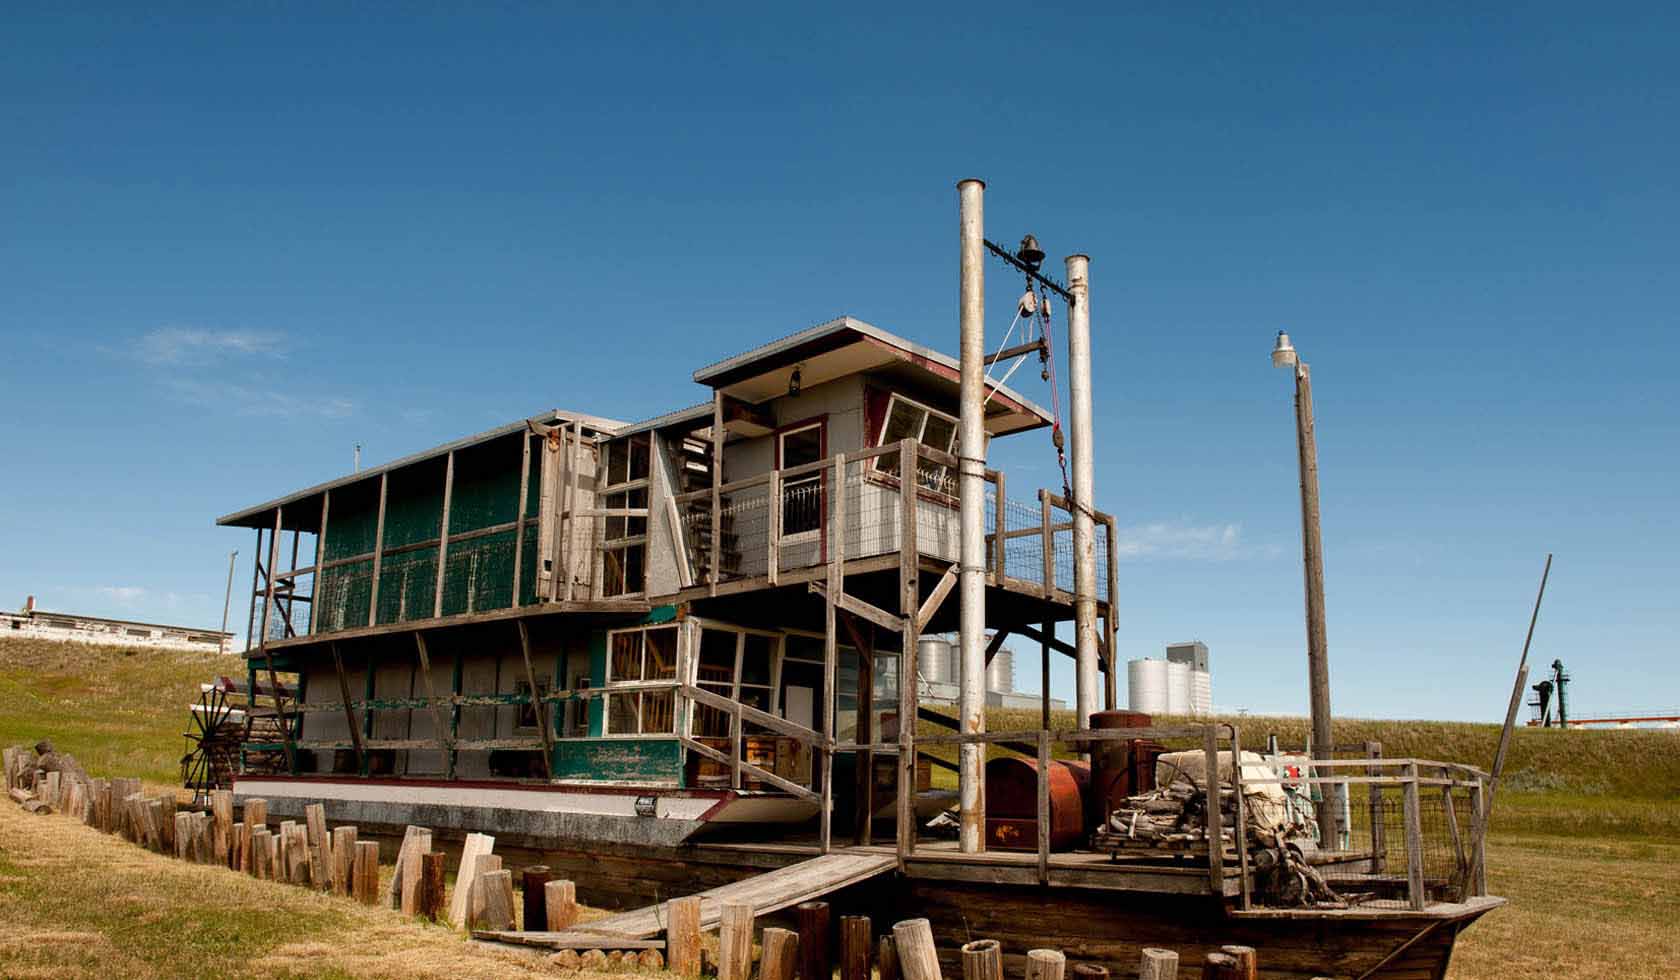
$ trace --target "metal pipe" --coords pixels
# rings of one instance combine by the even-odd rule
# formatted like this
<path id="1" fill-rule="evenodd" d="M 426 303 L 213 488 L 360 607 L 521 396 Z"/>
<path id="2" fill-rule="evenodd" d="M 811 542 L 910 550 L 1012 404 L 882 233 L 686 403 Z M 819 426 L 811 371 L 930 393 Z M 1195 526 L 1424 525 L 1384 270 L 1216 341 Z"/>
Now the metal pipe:
<path id="1" fill-rule="evenodd" d="M 960 598 L 960 732 L 977 734 L 985 731 L 986 668 L 985 659 L 985 585 L 984 496 L 985 444 L 983 414 L 985 356 L 984 293 L 983 181 L 970 179 L 959 182 L 960 218 L 960 434 L 959 447 L 960 541 L 959 576 Z M 962 744 L 959 754 L 960 851 L 975 854 L 983 849 L 983 787 L 985 744 Z M 904 479 L 916 479 L 915 473 L 905 473 Z"/>
<path id="2" fill-rule="evenodd" d="M 1072 510 L 1074 567 L 1077 728 L 1089 729 L 1091 715 L 1096 711 L 1099 687 L 1093 507 L 1093 442 L 1088 255 L 1074 254 L 1065 259 L 1070 292 L 1068 337 L 1072 480 L 1070 505 Z"/>

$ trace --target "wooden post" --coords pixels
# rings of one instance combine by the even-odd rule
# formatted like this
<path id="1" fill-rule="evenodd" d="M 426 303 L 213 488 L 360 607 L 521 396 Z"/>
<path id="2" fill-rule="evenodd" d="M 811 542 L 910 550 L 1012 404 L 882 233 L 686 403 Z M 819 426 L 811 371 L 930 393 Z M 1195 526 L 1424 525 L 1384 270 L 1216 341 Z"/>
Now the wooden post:
<path id="1" fill-rule="evenodd" d="M 335 894 L 347 897 L 351 895 L 358 830 L 356 826 L 340 826 L 332 830 L 332 862 L 331 883 Z"/>
<path id="2" fill-rule="evenodd" d="M 286 880 L 293 884 L 310 884 L 312 866 L 307 825 L 294 823 L 290 826 L 287 840 L 288 852 L 286 871 Z"/>
<path id="3" fill-rule="evenodd" d="M 767 582 L 772 587 L 779 585 L 779 548 L 782 535 L 783 511 L 781 473 L 780 469 L 771 469 L 768 476 L 767 493 L 768 508 L 767 523 Z"/>
<path id="4" fill-rule="evenodd" d="M 1176 980 L 1179 966 L 1179 955 L 1174 951 L 1160 948 L 1146 947 L 1141 950 L 1141 958 L 1139 970 L 1139 980 Z"/>
<path id="5" fill-rule="evenodd" d="M 355 841 L 354 846 L 354 855 L 352 877 L 352 889 L 357 900 L 366 905 L 378 905 L 380 896 L 379 845 L 375 841 Z"/>
<path id="6" fill-rule="evenodd" d="M 1368 787 L 1370 830 L 1370 842 L 1373 871 L 1379 873 L 1383 872 L 1386 855 L 1386 839 L 1381 785 L 1373 782 Z M 1365 745 L 1366 755 L 1373 763 L 1367 767 L 1367 776 L 1376 777 L 1382 774 L 1381 767 L 1374 762 L 1382 757 L 1382 743 L 1378 741 L 1367 741 Z"/>
<path id="7" fill-rule="evenodd" d="M 537 683 L 531 658 L 529 632 L 527 624 L 523 618 L 516 622 L 527 682 L 533 701 L 533 714 L 538 723 L 541 739 L 544 779 L 550 778 L 553 774 L 552 757 L 552 727 L 549 720 L 549 705 L 541 699 L 541 693 Z M 539 915 L 538 922 L 543 918 Z"/>
<path id="8" fill-rule="evenodd" d="M 1029 950 L 1026 955 L 1026 963 L 1025 976 L 1026 980 L 1063 980 L 1065 969 L 1065 955 L 1059 950 L 1045 948 Z"/>
<path id="9" fill-rule="evenodd" d="M 917 668 L 919 629 L 917 622 L 920 604 L 919 583 L 918 500 L 916 490 L 917 458 L 914 441 L 906 439 L 901 442 L 899 452 L 900 500 L 900 538 L 899 547 L 900 611 L 903 621 L 900 662 L 898 726 L 899 749 L 896 810 L 897 854 L 901 871 L 915 846 L 916 832 L 914 805 L 917 784 L 914 739 L 918 705 Z M 900 940 L 900 967 L 906 955 Z M 922 976 L 911 980 L 932 980 Z"/>
<path id="10" fill-rule="evenodd" d="M 925 917 L 898 922 L 893 928 L 899 969 L 904 980 L 943 980 L 930 923 Z"/>
<path id="11" fill-rule="evenodd" d="M 187 852 L 190 836 L 190 814 L 184 811 L 175 813 L 174 822 L 175 844 L 174 848 L 175 856 L 178 860 L 186 860 L 188 856 Z"/>
<path id="12" fill-rule="evenodd" d="M 715 597 L 720 579 L 720 553 L 721 531 L 720 527 L 721 497 L 720 489 L 723 478 L 725 431 L 723 425 L 723 392 L 719 389 L 714 391 L 711 433 L 712 443 L 712 478 L 710 498 L 710 509 L 708 582 L 710 595 Z"/>
<path id="13" fill-rule="evenodd" d="M 895 937 L 890 931 L 880 937 L 876 956 L 877 972 L 879 980 L 900 980 L 900 971 Z"/>
<path id="14" fill-rule="evenodd" d="M 523 928 L 527 931 L 537 931 L 539 927 L 547 928 L 548 919 L 546 897 L 546 885 L 553 878 L 549 867 L 545 865 L 535 865 L 524 868 L 521 875 L 522 911 Z"/>
<path id="15" fill-rule="evenodd" d="M 441 915 L 445 904 L 445 853 L 437 851 L 430 851 L 421 856 L 419 897 L 415 915 L 436 922 Z"/>
<path id="16" fill-rule="evenodd" d="M 1471 794 L 1472 819 L 1471 823 L 1472 845 L 1472 866 L 1468 886 L 1470 895 L 1483 896 L 1487 894 L 1485 854 L 1486 818 L 1484 799 L 1484 782 L 1478 777 Z"/>
<path id="17" fill-rule="evenodd" d="M 229 839 L 230 845 L 227 859 L 222 866 L 238 872 L 244 859 L 244 849 L 249 836 L 245 834 L 245 826 L 243 822 L 235 822 L 231 827 Z"/>
<path id="18" fill-rule="evenodd" d="M 161 853 L 164 849 L 164 841 L 162 829 L 163 817 L 163 803 L 161 799 L 152 799 L 145 802 L 143 811 L 147 844 L 148 848 Z"/>
<path id="19" fill-rule="evenodd" d="M 304 807 L 309 870 L 311 883 L 316 889 L 325 890 L 330 886 L 330 838 L 327 830 L 323 804 L 311 804 Z"/>
<path id="20" fill-rule="evenodd" d="M 1201 976 L 1202 980 L 1242 980 L 1243 974 L 1240 966 L 1236 958 L 1226 953 L 1208 953 L 1205 958 L 1202 969 Z"/>
<path id="21" fill-rule="evenodd" d="M 463 845 L 461 862 L 457 870 L 455 891 L 450 900 L 449 909 L 449 920 L 458 927 L 465 925 L 470 911 L 470 900 L 473 883 L 481 869 L 479 865 L 482 859 L 492 855 L 495 838 L 486 834 L 468 833 Z"/>
<path id="22" fill-rule="evenodd" d="M 1049 789 L 1051 760 L 1050 749 L 1050 731 L 1042 728 L 1037 734 L 1037 798 L 1036 805 L 1037 841 L 1037 871 L 1040 885 L 1048 885 L 1049 880 L 1048 869 L 1050 846 L 1050 804 Z"/>
<path id="23" fill-rule="evenodd" d="M 1117 599 L 1118 587 L 1117 557 L 1118 553 L 1117 530 L 1113 516 L 1107 516 L 1105 523 L 1108 595 L 1104 624 L 1108 654 L 1108 670 L 1105 688 L 1105 709 L 1110 710 L 1117 708 L 1118 663 L 1117 639 L 1118 627 Z"/>
<path id="24" fill-rule="evenodd" d="M 1107 968 L 1096 964 L 1083 962 L 1074 964 L 1070 972 L 1074 980 L 1109 980 L 1110 973 Z"/>
<path id="25" fill-rule="evenodd" d="M 452 449 L 446 456 L 446 468 L 440 519 L 440 529 L 437 558 L 434 601 L 432 616 L 439 619 L 442 615 L 442 603 L 445 582 L 450 524 L 450 516 L 455 465 L 455 454 Z"/>
<path id="26" fill-rule="evenodd" d="M 701 975 L 701 899 L 697 896 L 672 899 L 667 905 L 666 951 L 669 971 L 681 977 L 696 978 Z"/>
<path id="27" fill-rule="evenodd" d="M 282 868 L 279 851 L 282 837 L 276 833 L 271 833 L 266 840 L 267 852 L 265 859 L 266 876 L 268 880 L 283 880 Z"/>
<path id="28" fill-rule="evenodd" d="M 873 936 L 871 919 L 867 916 L 842 916 L 840 923 L 840 980 L 871 980 L 871 963 L 873 952 Z"/>
<path id="29" fill-rule="evenodd" d="M 1054 559 L 1054 541 L 1051 500 L 1049 492 L 1043 488 L 1038 491 L 1041 513 L 1041 526 L 1040 530 L 1042 567 L 1041 590 L 1045 599 L 1053 597 L 1056 586 Z"/>
<path id="30" fill-rule="evenodd" d="M 433 720 L 434 734 L 444 759 L 449 766 L 448 777 L 453 778 L 454 747 L 450 732 L 445 726 L 433 683 L 428 650 L 423 634 L 418 630 L 414 632 L 420 669 L 426 693 L 427 704 Z"/>
<path id="31" fill-rule="evenodd" d="M 379 493 L 371 574 L 369 604 L 367 626 L 371 627 L 378 624 L 378 608 L 382 568 L 383 540 L 386 512 L 389 470 L 380 473 Z M 371 664 L 369 673 L 371 678 Z"/>
<path id="32" fill-rule="evenodd" d="M 161 809 L 160 818 L 160 827 L 163 837 L 161 846 L 166 851 L 174 848 L 174 817 L 177 806 L 177 800 L 173 793 L 169 793 L 157 798 Z"/>
<path id="33" fill-rule="evenodd" d="M 512 873 L 508 870 L 495 870 L 480 873 L 473 885 L 471 920 L 471 929 L 499 931 L 512 929 L 514 925 L 515 909 L 513 896 Z"/>
<path id="34" fill-rule="evenodd" d="M 803 980 L 830 980 L 832 973 L 832 962 L 830 956 L 829 938 L 831 921 L 829 903 L 821 901 L 810 901 L 799 904 L 796 908 L 796 918 L 798 927 L 800 956 L 800 975 Z"/>
<path id="35" fill-rule="evenodd" d="M 768 927 L 763 930 L 760 975 L 760 980 L 793 980 L 799 967 L 800 952 L 802 948 L 799 938 L 794 932 L 782 928 Z"/>
<path id="36" fill-rule="evenodd" d="M 1257 952 L 1254 947 L 1243 945 L 1223 945 L 1219 951 L 1236 959 L 1240 980 L 1258 980 Z"/>
<path id="37" fill-rule="evenodd" d="M 432 850 L 432 835 L 429 829 L 414 828 L 416 833 L 405 839 L 399 861 L 401 877 L 400 892 L 400 909 L 406 915 L 412 916 L 418 913 L 423 870 L 422 861 L 424 854 Z M 509 886 L 511 894 L 511 877 Z"/>
<path id="38" fill-rule="evenodd" d="M 329 643 L 338 680 L 346 723 L 349 730 L 356 758 L 358 772 L 366 774 L 366 762 L 361 733 L 361 723 L 355 714 L 348 684 L 347 675 L 336 643 Z M 371 660 L 368 665 L 370 677 L 372 670 Z"/>
<path id="39" fill-rule="evenodd" d="M 1215 725 L 1207 725 L 1204 730 L 1205 774 L 1204 778 L 1207 803 L 1205 809 L 1210 883 L 1213 895 L 1224 896 L 1223 839 L 1222 815 L 1219 770 L 1217 763 L 1217 730 Z"/>
<path id="40" fill-rule="evenodd" d="M 874 724 L 874 647 L 875 625 L 846 613 L 842 619 L 858 652 L 858 714 L 855 740 L 862 746 L 854 756 L 855 768 L 854 845 L 868 845 L 871 841 L 875 807 L 874 786 L 874 751 L 870 747 L 878 740 Z"/>
<path id="41" fill-rule="evenodd" d="M 211 808 L 214 819 L 212 838 L 212 858 L 226 867 L 231 846 L 233 819 L 233 794 L 231 790 L 213 790 L 210 795 Z"/>
<path id="42" fill-rule="evenodd" d="M 720 923 L 718 980 L 749 980 L 751 972 L 751 961 L 754 915 L 754 907 L 748 903 L 729 902 L 722 905 Z"/>
<path id="43" fill-rule="evenodd" d="M 1405 767 L 1405 783 L 1403 789 L 1403 814 L 1407 845 L 1408 882 L 1407 893 L 1409 907 L 1414 910 L 1422 910 L 1426 904 L 1420 816 L 1420 808 L 1417 765 L 1409 762 Z"/>
<path id="44" fill-rule="evenodd" d="M 576 923 L 578 915 L 575 884 L 572 880 L 551 879 L 544 882 L 544 920 L 539 920 L 546 924 L 547 930 L 555 932 L 564 931 Z M 534 928 L 535 922 L 528 919 L 525 926 L 528 931 Z"/>
<path id="45" fill-rule="evenodd" d="M 253 832 L 251 836 L 252 857 L 249 867 L 249 871 L 252 876 L 259 879 L 265 879 L 269 878 L 268 869 L 270 854 L 270 844 L 271 832 L 265 827 L 261 827 Z"/>
<path id="46" fill-rule="evenodd" d="M 386 907 L 393 909 L 402 909 L 403 889 L 403 880 L 409 853 L 414 850 L 419 835 L 423 833 L 430 834 L 425 828 L 410 825 L 405 828 L 404 835 L 394 862 L 392 877 L 386 885 L 384 897 Z M 430 849 L 429 839 L 424 847 L 420 848 L 421 853 Z"/>
<path id="47" fill-rule="evenodd" d="M 964 980 L 1003 980 L 1001 947 L 997 940 L 981 939 L 963 944 L 960 950 L 962 968 Z"/>

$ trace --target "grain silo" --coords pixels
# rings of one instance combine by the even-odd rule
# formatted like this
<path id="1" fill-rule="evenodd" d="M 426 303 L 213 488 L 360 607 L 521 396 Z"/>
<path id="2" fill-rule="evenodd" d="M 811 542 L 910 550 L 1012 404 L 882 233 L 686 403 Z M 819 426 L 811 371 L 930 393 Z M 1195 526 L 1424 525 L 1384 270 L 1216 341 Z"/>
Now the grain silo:
<path id="1" fill-rule="evenodd" d="M 1197 717 L 1206 717 L 1212 715 L 1211 686 L 1211 674 L 1205 670 L 1193 670 L 1190 675 L 1191 687 L 1191 713 Z"/>
<path id="2" fill-rule="evenodd" d="M 1188 664 L 1174 661 L 1166 661 L 1167 714 L 1175 716 L 1185 716 L 1191 714 L 1191 693 L 1190 676 L 1192 672 Z"/>
<path id="3" fill-rule="evenodd" d="M 1128 662 L 1128 705 L 1130 710 L 1154 715 L 1168 713 L 1167 676 L 1167 660 L 1134 659 Z"/>
<path id="4" fill-rule="evenodd" d="M 991 662 L 987 667 L 987 692 L 1006 694 L 1013 693 L 1015 689 L 1015 675 L 1012 651 L 1006 649 L 1000 649 L 995 653 Z"/>
<path id="5" fill-rule="evenodd" d="M 954 684 L 953 671 L 954 652 L 952 643 L 946 638 L 939 636 L 924 636 L 919 639 L 917 651 L 917 672 L 922 681 L 931 684 Z"/>

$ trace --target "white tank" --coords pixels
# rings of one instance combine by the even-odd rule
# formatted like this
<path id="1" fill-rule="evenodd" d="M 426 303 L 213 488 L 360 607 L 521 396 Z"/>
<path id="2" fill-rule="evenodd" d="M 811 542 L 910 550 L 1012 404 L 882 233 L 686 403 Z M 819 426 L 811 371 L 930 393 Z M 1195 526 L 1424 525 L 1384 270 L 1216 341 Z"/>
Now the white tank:
<path id="1" fill-rule="evenodd" d="M 1191 713 L 1197 717 L 1206 717 L 1212 715 L 1211 682 L 1210 673 L 1206 671 L 1194 670 L 1190 674 L 1191 694 Z"/>
<path id="2" fill-rule="evenodd" d="M 1176 716 L 1185 716 L 1191 714 L 1190 664 L 1167 661 L 1167 699 L 1166 714 Z"/>
<path id="3" fill-rule="evenodd" d="M 987 692 L 1010 693 L 1015 692 L 1015 675 L 1012 651 L 1006 649 L 999 649 L 987 668 Z"/>
<path id="4" fill-rule="evenodd" d="M 918 640 L 918 674 L 924 682 L 938 684 L 956 684 L 954 674 L 954 654 L 952 642 L 940 636 L 925 636 Z"/>
<path id="5" fill-rule="evenodd" d="M 1154 715 L 1167 713 L 1168 705 L 1167 660 L 1136 659 L 1128 662 L 1128 705 L 1130 710 Z"/>

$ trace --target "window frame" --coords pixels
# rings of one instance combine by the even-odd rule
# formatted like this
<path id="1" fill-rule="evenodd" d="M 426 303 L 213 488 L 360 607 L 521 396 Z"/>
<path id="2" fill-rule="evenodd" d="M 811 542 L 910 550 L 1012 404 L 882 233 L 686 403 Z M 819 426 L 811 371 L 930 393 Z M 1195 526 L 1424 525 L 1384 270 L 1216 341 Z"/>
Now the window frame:
<path id="1" fill-rule="evenodd" d="M 767 713 L 779 715 L 781 684 L 786 632 L 746 627 L 714 620 L 690 619 L 695 623 L 694 656 L 690 657 L 684 675 L 687 683 L 740 704 L 746 638 L 749 634 L 769 638 L 770 680 L 768 685 L 754 683 L 746 685 L 755 690 L 769 690 L 769 704 Z M 714 689 L 721 685 L 717 682 L 702 682 L 698 677 L 703 636 L 706 630 L 733 634 L 735 639 L 729 692 L 720 692 Z M 686 737 L 699 737 L 694 734 L 695 712 L 691 710 L 683 727 Z"/>
<path id="2" fill-rule="evenodd" d="M 814 540 L 826 542 L 828 473 L 825 468 L 816 472 L 795 477 L 791 482 L 795 485 L 815 484 L 818 488 L 818 515 L 815 527 L 804 531 L 782 533 L 779 540 L 788 543 L 797 543 Z M 816 463 L 828 458 L 827 415 L 819 415 L 788 424 L 773 431 L 775 467 L 778 471 L 788 468 L 785 460 L 784 445 L 786 437 L 813 429 L 818 432 L 818 451 Z M 784 501 L 790 483 L 784 480 L 781 484 Z M 777 502 L 777 506 L 785 507 L 785 502 Z"/>
<path id="3" fill-rule="evenodd" d="M 680 623 L 662 623 L 606 630 L 602 691 L 602 738 L 631 738 L 674 737 L 678 732 L 678 719 L 675 712 L 675 692 L 681 685 L 684 673 L 682 649 L 684 631 Z M 668 679 L 647 680 L 649 646 L 646 635 L 658 630 L 669 630 L 674 638 L 673 676 Z M 648 693 L 664 693 L 673 699 L 673 716 L 670 731 L 641 731 L 645 697 Z M 633 680 L 614 679 L 614 644 L 616 638 L 626 634 L 636 634 L 640 640 L 637 660 L 639 676 Z M 638 730 L 633 732 L 616 732 L 612 730 L 612 708 L 614 696 L 635 695 L 637 708 L 636 725 Z"/>
<path id="4" fill-rule="evenodd" d="M 646 517 L 602 517 L 598 519 L 599 545 L 597 549 L 597 592 L 601 598 L 639 597 L 646 595 L 649 546 L 649 528 L 652 518 L 652 474 L 654 442 L 650 433 L 637 433 L 624 438 L 601 441 L 597 473 L 601 482 L 595 494 L 595 506 L 600 509 L 613 509 L 613 497 L 623 497 L 623 509 L 629 509 L 634 494 L 640 490 L 643 500 L 642 509 L 649 510 Z M 615 556 L 625 578 L 622 591 L 609 591 L 606 572 L 609 553 Z M 627 552 L 640 548 L 640 581 L 629 582 Z M 625 480 L 610 484 L 614 455 L 624 453 Z M 643 475 L 637 476 L 637 457 L 635 451 L 639 446 L 644 455 L 640 467 Z M 630 533 L 636 521 L 642 522 L 637 533 Z M 613 533 L 616 522 L 619 533 Z"/>
<path id="5" fill-rule="evenodd" d="M 881 448 L 891 424 L 894 408 L 901 402 L 922 412 L 921 422 L 913 439 L 920 445 L 954 455 L 960 443 L 960 419 L 896 391 L 888 391 L 888 403 L 882 415 L 880 426 L 875 435 L 873 448 Z M 928 463 L 938 475 L 938 486 L 930 486 L 918 479 L 917 491 L 939 502 L 954 502 L 958 497 L 942 488 L 949 480 L 948 467 L 940 464 Z M 951 443 L 944 447 L 929 445 L 924 440 L 928 419 L 937 416 L 952 425 Z M 873 475 L 897 485 L 900 475 L 894 470 L 899 460 L 890 454 L 873 457 L 871 471 Z"/>

